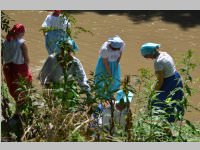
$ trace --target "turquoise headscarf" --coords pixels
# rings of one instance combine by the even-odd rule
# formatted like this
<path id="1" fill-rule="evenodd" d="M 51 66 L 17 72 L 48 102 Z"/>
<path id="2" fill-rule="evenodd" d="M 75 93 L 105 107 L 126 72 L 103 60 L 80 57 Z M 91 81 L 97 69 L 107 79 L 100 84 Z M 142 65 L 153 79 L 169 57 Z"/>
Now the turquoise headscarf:
<path id="1" fill-rule="evenodd" d="M 73 53 L 74 52 L 77 52 L 79 49 L 77 45 L 74 40 L 69 37 L 67 38 L 63 38 L 56 43 L 59 47 L 63 47 L 63 49 L 66 45 L 67 47 L 66 43 L 70 44 L 72 48 Z"/>
<path id="2" fill-rule="evenodd" d="M 150 55 L 154 55 L 156 53 L 156 49 L 160 47 L 160 44 L 154 43 L 146 43 L 142 45 L 140 49 L 141 53 L 143 56 Z"/>
<path id="3" fill-rule="evenodd" d="M 116 98 L 116 104 L 120 103 L 120 100 L 123 99 L 125 103 L 128 101 L 131 102 L 134 96 L 134 94 L 132 92 L 128 91 L 128 98 L 126 96 L 123 90 L 120 90 L 116 93 L 116 97 L 115 98 Z M 128 99 L 128 100 L 127 100 Z"/>

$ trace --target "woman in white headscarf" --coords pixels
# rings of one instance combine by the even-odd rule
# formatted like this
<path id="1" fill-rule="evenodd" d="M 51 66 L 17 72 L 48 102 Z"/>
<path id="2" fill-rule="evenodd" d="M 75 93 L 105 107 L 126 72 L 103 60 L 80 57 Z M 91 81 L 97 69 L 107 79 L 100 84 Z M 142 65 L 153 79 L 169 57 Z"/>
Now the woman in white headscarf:
<path id="1" fill-rule="evenodd" d="M 121 57 L 122 53 L 124 50 L 125 43 L 124 42 L 119 36 L 114 36 L 114 37 L 107 39 L 109 40 L 105 42 L 100 49 L 99 53 L 99 57 L 97 63 L 95 73 L 95 84 L 97 87 L 97 93 L 98 93 L 103 97 L 106 99 L 113 97 L 111 96 L 113 92 L 120 88 L 120 83 L 121 73 L 120 64 L 119 64 Z M 112 81 L 110 83 L 109 77 L 111 77 Z"/>

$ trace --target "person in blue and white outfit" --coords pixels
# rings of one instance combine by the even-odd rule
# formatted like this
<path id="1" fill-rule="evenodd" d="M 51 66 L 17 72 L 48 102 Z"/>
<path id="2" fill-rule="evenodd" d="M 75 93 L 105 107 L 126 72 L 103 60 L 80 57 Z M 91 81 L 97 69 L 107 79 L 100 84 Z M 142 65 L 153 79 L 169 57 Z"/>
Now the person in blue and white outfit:
<path id="1" fill-rule="evenodd" d="M 45 44 L 49 55 L 53 53 L 54 52 L 58 53 L 60 52 L 60 48 L 55 44 L 61 39 L 64 38 L 68 38 L 68 35 L 66 31 L 68 29 L 70 29 L 71 25 L 67 18 L 63 16 L 61 16 L 61 10 L 54 10 L 51 14 L 47 15 L 47 16 L 42 25 L 42 28 L 44 32 L 45 38 Z"/>
<path id="2" fill-rule="evenodd" d="M 120 88 L 121 73 L 120 64 L 120 62 L 119 64 L 122 54 L 122 53 L 124 50 L 125 44 L 123 40 L 118 36 L 117 35 L 113 37 L 108 39 L 109 40 L 105 42 L 100 49 L 99 53 L 99 57 L 97 63 L 95 71 L 95 84 L 97 87 L 97 93 L 101 95 L 103 98 L 108 99 L 112 97 L 112 92 Z M 110 77 L 112 78 L 112 82 L 111 83 L 108 79 L 108 77 Z M 110 85 L 107 87 L 105 86 Z"/>
<path id="3" fill-rule="evenodd" d="M 182 81 L 179 73 L 178 73 L 174 63 L 174 62 L 173 58 L 166 52 L 160 51 L 159 52 L 160 44 L 154 43 L 146 43 L 142 45 L 140 49 L 141 53 L 144 58 L 149 58 L 154 60 L 154 65 L 155 73 L 157 77 L 157 83 L 154 90 L 158 91 L 158 94 L 156 99 L 152 100 L 152 106 L 155 106 L 167 112 L 166 114 L 171 114 L 167 116 L 167 120 L 170 122 L 174 122 L 176 120 L 175 117 L 176 113 L 175 109 L 177 109 L 177 112 L 182 114 L 183 116 L 183 107 L 180 102 L 182 101 L 184 94 L 182 89 L 183 87 Z M 173 100 L 177 103 L 173 103 L 172 106 L 167 105 L 167 101 L 166 100 L 170 98 L 172 102 Z"/>

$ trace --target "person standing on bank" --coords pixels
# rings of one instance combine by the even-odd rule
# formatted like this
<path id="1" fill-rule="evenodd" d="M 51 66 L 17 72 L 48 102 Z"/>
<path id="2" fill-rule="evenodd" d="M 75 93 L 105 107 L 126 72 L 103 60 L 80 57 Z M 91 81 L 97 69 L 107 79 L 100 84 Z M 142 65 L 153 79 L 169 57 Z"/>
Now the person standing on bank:
<path id="1" fill-rule="evenodd" d="M 109 40 L 105 42 L 100 49 L 99 53 L 99 57 L 97 63 L 95 71 L 95 84 L 97 87 L 98 88 L 97 91 L 100 95 L 106 99 L 108 99 L 112 97 L 112 92 L 120 88 L 121 71 L 120 66 L 120 62 L 119 64 L 122 54 L 122 53 L 124 50 L 125 44 L 123 40 L 118 36 L 117 35 L 113 37 L 108 39 Z M 112 82 L 110 82 L 108 81 L 108 77 L 110 77 L 112 78 Z M 107 86 L 108 83 L 109 85 L 109 87 L 105 87 Z M 107 89 L 107 91 L 103 91 L 106 89 Z"/>
<path id="2" fill-rule="evenodd" d="M 32 75 L 29 66 L 30 60 L 28 54 L 28 50 L 24 40 L 23 37 L 25 33 L 25 27 L 21 24 L 15 24 L 11 30 L 9 31 L 3 44 L 2 50 L 3 66 L 3 70 L 6 81 L 9 91 L 10 95 L 13 97 L 17 104 L 17 106 L 24 102 L 24 98 L 23 97 L 17 89 L 19 88 L 19 84 L 18 83 L 21 77 L 25 80 L 28 85 L 31 85 L 32 79 Z"/>
<path id="3" fill-rule="evenodd" d="M 171 115 L 167 116 L 167 120 L 170 122 L 174 122 L 176 120 L 175 117 L 175 113 L 174 109 L 176 108 L 178 112 L 183 114 L 183 108 L 180 103 L 180 102 L 183 98 L 183 92 L 182 90 L 183 86 L 182 81 L 180 75 L 177 71 L 173 59 L 167 52 L 159 51 L 160 45 L 161 44 L 151 43 L 146 43 L 141 46 L 140 50 L 143 57 L 148 59 L 154 59 L 154 65 L 155 73 L 157 77 L 157 83 L 155 87 L 155 90 L 159 92 L 158 93 L 156 100 L 152 100 L 152 106 L 155 106 L 166 111 L 166 112 Z M 166 102 L 167 97 L 168 98 L 172 98 L 170 99 L 176 101 L 176 103 L 174 103 L 170 109 L 167 105 Z M 173 94 L 170 93 L 174 91 L 175 93 Z"/>
<path id="4" fill-rule="evenodd" d="M 26 88 L 31 88 L 32 84 L 32 75 L 29 66 L 30 61 L 28 53 L 28 49 L 23 38 L 23 37 L 25 33 L 25 27 L 21 24 L 15 24 L 11 30 L 8 33 L 4 42 L 3 43 L 2 47 L 3 69 L 4 76 L 7 84 L 10 95 L 13 97 L 16 103 L 16 109 L 14 115 L 10 118 L 9 119 L 6 125 L 10 130 L 11 128 L 14 133 L 15 133 L 17 138 L 16 139 L 18 142 L 21 141 L 21 138 L 24 134 L 23 120 L 25 119 L 22 115 L 23 108 L 24 104 L 26 104 L 27 101 L 26 96 L 26 91 L 23 91 L 19 89 L 21 87 L 20 83 L 23 82 L 23 86 L 26 85 Z M 6 110 L 2 110 L 2 112 L 4 111 Z"/>
<path id="5" fill-rule="evenodd" d="M 71 27 L 70 23 L 66 17 L 62 16 L 61 15 L 62 10 L 54 10 L 51 14 L 47 15 L 47 16 L 42 25 L 42 27 L 45 37 L 45 44 L 49 55 L 55 52 L 58 53 L 60 52 L 60 48 L 58 47 L 56 43 L 61 39 L 66 38 L 68 38 L 68 35 L 66 31 L 68 29 Z"/>

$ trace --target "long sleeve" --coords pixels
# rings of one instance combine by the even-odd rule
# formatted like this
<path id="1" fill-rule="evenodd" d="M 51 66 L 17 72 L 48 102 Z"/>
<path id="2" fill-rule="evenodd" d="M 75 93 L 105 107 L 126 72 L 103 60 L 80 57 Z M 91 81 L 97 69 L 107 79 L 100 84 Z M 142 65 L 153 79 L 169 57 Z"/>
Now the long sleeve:
<path id="1" fill-rule="evenodd" d="M 56 56 L 54 55 L 50 55 L 47 59 L 42 68 L 42 69 L 39 74 L 39 79 L 42 85 L 48 84 L 50 82 L 55 82 L 59 81 L 59 80 L 63 74 L 62 68 L 60 66 L 57 62 L 56 60 Z"/>
<path id="2" fill-rule="evenodd" d="M 84 69 L 83 66 L 80 61 L 76 58 L 71 62 L 71 64 L 68 70 L 67 71 L 68 74 L 72 74 L 77 80 L 79 85 L 82 89 L 83 90 L 88 92 L 90 91 L 90 87 L 88 83 L 87 84 L 87 80 L 88 80 Z"/>

